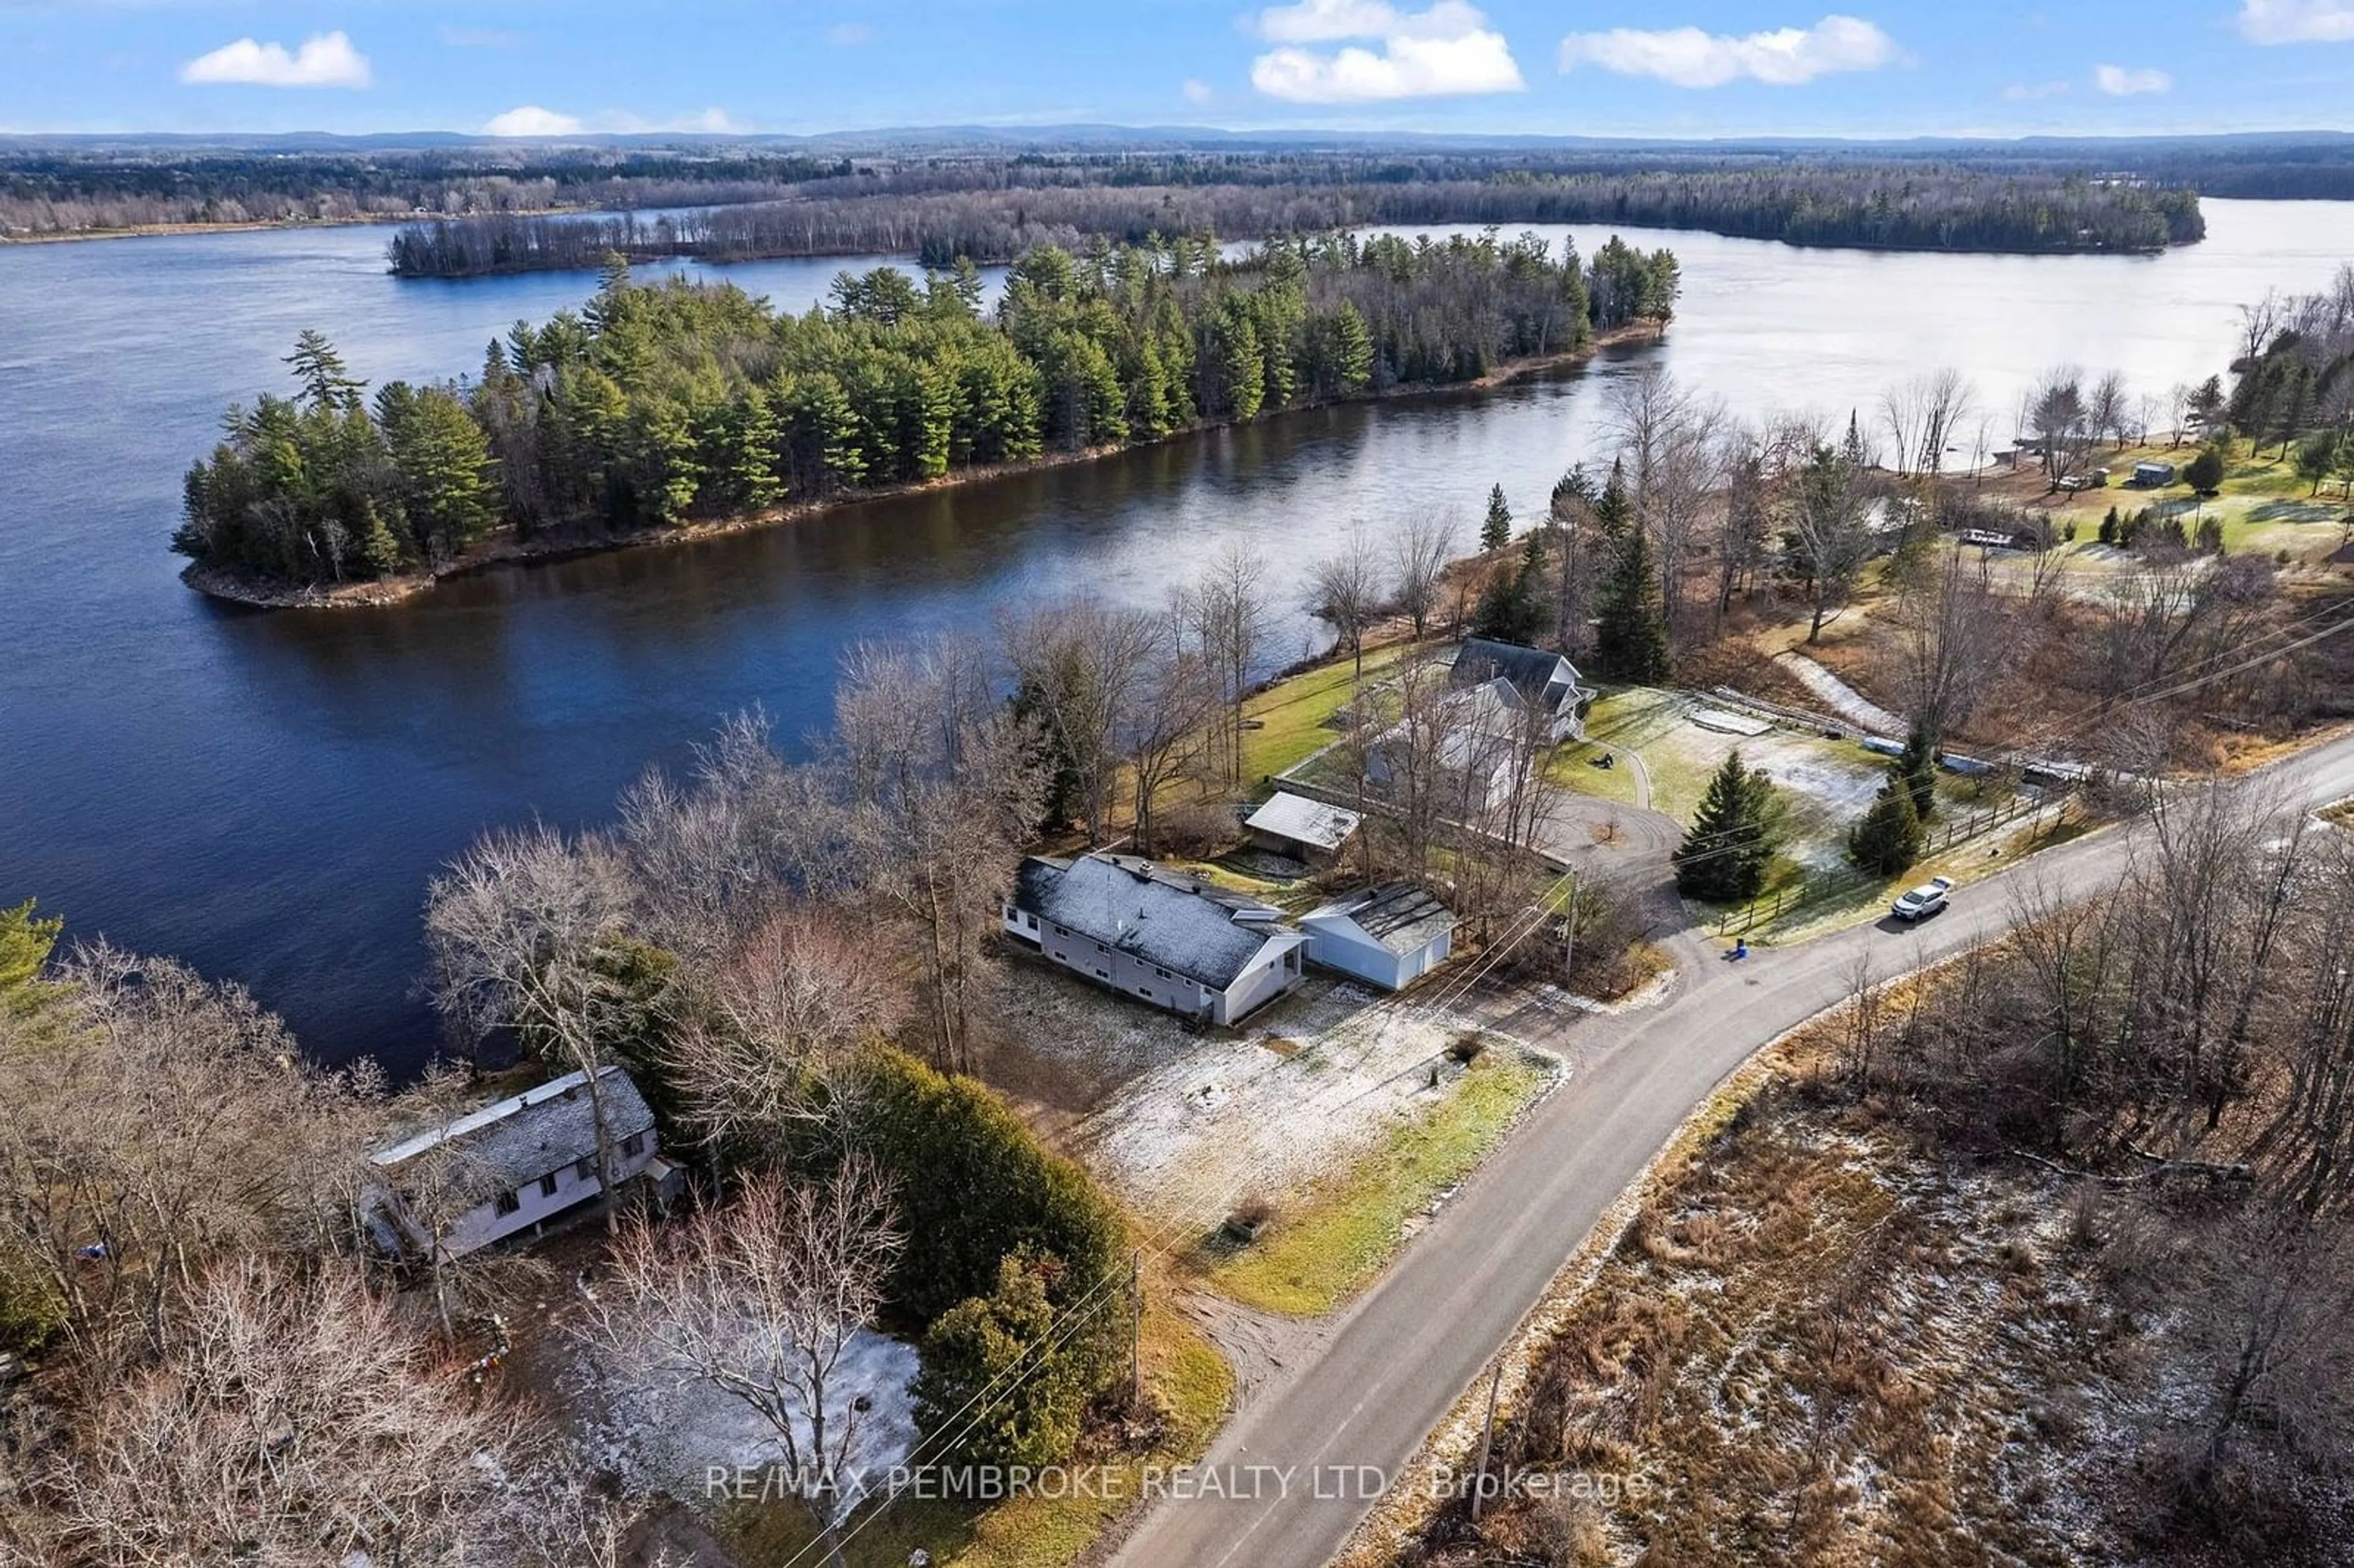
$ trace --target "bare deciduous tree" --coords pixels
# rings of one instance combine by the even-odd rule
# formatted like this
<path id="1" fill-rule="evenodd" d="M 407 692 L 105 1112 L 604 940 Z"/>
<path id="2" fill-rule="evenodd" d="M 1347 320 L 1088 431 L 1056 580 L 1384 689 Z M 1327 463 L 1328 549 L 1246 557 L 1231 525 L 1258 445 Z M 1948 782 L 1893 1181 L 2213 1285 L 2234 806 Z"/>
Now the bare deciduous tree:
<path id="1" fill-rule="evenodd" d="M 1871 555 L 1872 542 L 1861 475 L 1849 458 L 1829 447 L 1819 447 L 1793 481 L 1791 499 L 1786 515 L 1785 544 L 1786 570 L 1806 591 L 1810 612 L 1809 642 L 1819 641 L 1822 628 L 1846 608 L 1857 577 Z"/>
<path id="2" fill-rule="evenodd" d="M 1235 541 L 1222 547 L 1186 599 L 1197 641 L 1214 673 L 1226 720 L 1217 737 L 1228 783 L 1238 788 L 1244 781 L 1245 709 L 1269 618 L 1265 588 L 1266 562 L 1248 543 Z"/>
<path id="3" fill-rule="evenodd" d="M 1721 482 L 1726 455 L 1716 435 L 1728 423 L 1721 402 L 1695 397 L 1663 370 L 1613 382 L 1607 411 L 1638 524 L 1646 529 L 1656 551 L 1663 604 L 1671 630 L 1683 624 L 1682 579 L 1702 542 L 1701 527 Z"/>
<path id="4" fill-rule="evenodd" d="M 1395 606 L 1410 618 L 1416 641 L 1425 638 L 1430 618 L 1438 608 L 1445 570 L 1455 556 L 1461 532 L 1461 520 L 1457 514 L 1439 509 L 1421 509 L 1405 515 L 1392 530 L 1389 542 Z"/>
<path id="5" fill-rule="evenodd" d="M 2000 672 L 2009 617 L 1992 582 L 1991 568 L 1983 553 L 1973 562 L 1959 545 L 1945 554 L 1902 595 L 1897 617 L 1903 632 L 1904 673 L 1909 716 L 1932 737 L 1942 737 L 1967 722 Z"/>
<path id="6" fill-rule="evenodd" d="M 218 1266 L 196 1286 L 186 1318 L 172 1328 L 159 1360 L 93 1407 L 69 1454 L 49 1479 L 70 1559 L 96 1563 L 243 1563 L 292 1565 L 356 1561 L 502 1564 L 516 1561 L 511 1543 L 529 1529 L 514 1478 L 532 1456 L 536 1435 L 507 1404 L 481 1397 L 428 1353 L 388 1301 L 373 1294 L 349 1266 L 330 1263 L 302 1270 L 249 1256 Z"/>
<path id="7" fill-rule="evenodd" d="M 508 1029 L 541 1057 L 585 1075 L 596 1144 L 596 1176 L 600 1198 L 609 1199 L 615 1143 L 605 1103 L 604 1069 L 611 1064 L 611 1040 L 636 1000 L 622 970 L 630 888 L 621 862 L 606 842 L 593 836 L 574 840 L 543 824 L 527 829 L 491 831 L 429 885 L 426 924 L 433 1000 L 444 1017 L 471 1043 Z M 615 1211 L 607 1202 L 608 1231 L 617 1224 Z"/>
<path id="8" fill-rule="evenodd" d="M 844 1354 L 878 1307 L 885 1277 L 903 1244 L 885 1184 L 871 1166 L 854 1155 L 822 1181 L 796 1181 L 778 1173 L 757 1176 L 727 1204 L 664 1226 L 634 1220 L 613 1247 L 608 1276 L 577 1321 L 577 1330 L 594 1355 L 639 1375 L 706 1386 L 742 1403 L 774 1436 L 784 1473 L 828 1537 L 859 1481 L 849 1467 L 861 1411 L 838 1377 Z"/>
<path id="9" fill-rule="evenodd" d="M 791 1125 L 832 1118 L 843 1086 L 837 1070 L 865 1038 L 892 1031 L 905 1014 L 905 990 L 888 959 L 843 912 L 804 908 L 777 915 L 701 982 L 695 1002 L 669 1040 L 667 1062 L 693 1123 L 712 1141 L 769 1145 Z"/>
<path id="10" fill-rule="evenodd" d="M 892 652 L 867 649 L 850 661 L 837 699 L 840 737 L 824 775 L 850 846 L 860 892 L 890 900 L 913 922 L 918 936 L 935 1061 L 944 1071 L 970 1070 L 969 1012 L 974 977 L 982 961 L 980 941 L 1002 896 L 1014 847 L 1030 832 L 1041 811 L 1044 774 L 1034 732 L 993 697 L 975 644 L 957 640 Z M 1118 763 L 1116 726 L 1149 650 L 1150 617 L 1071 605 L 1063 627 L 1017 622 L 1023 657 L 1036 660 L 1049 683 L 1041 698 L 1064 744 L 1085 751 L 1090 823 L 1101 824 L 1108 815 L 1108 794 Z M 913 724 L 888 710 L 912 708 Z"/>
<path id="11" fill-rule="evenodd" d="M 56 1302 L 69 1349 L 101 1385 L 121 1366 L 161 1344 L 202 1271 L 214 1257 L 239 1251 L 272 1255 L 331 1250 L 349 1244 L 366 1181 L 366 1119 L 350 1113 L 373 1081 L 333 1077 L 307 1065 L 281 1022 L 235 985 L 211 984 L 180 963 L 135 957 L 101 942 L 79 948 L 61 968 L 58 1006 L 38 1018 L 0 1006 L 0 1233 L 19 1245 Z"/>
<path id="12" fill-rule="evenodd" d="M 2061 479 L 2077 471 L 2093 437 L 2080 374 L 2073 366 L 2048 371 L 2027 398 L 2026 414 L 2029 428 L 2042 450 L 2047 484 L 2056 488 Z"/>
<path id="13" fill-rule="evenodd" d="M 1154 853 L 1155 810 L 1162 791 L 1184 771 L 1186 762 L 1213 719 L 1223 711 L 1215 673 L 1203 653 L 1182 647 L 1187 619 L 1175 608 L 1161 619 L 1160 639 L 1118 724 L 1118 746 L 1127 768 L 1131 790 L 1133 835 L 1138 850 L 1147 855 Z"/>
<path id="14" fill-rule="evenodd" d="M 1333 628 L 1336 637 L 1352 654 L 1355 679 L 1363 681 L 1363 640 L 1382 611 L 1384 591 L 1373 547 L 1362 528 L 1352 527 L 1339 548 L 1331 555 L 1315 563 L 1310 569 L 1303 592 L 1303 604 L 1310 612 Z"/>
<path id="15" fill-rule="evenodd" d="M 2258 1208 L 2219 1217 L 2193 1237 L 2177 1266 L 2183 1277 L 2183 1333 L 2200 1380 L 2201 1406 L 2179 1433 L 2185 1479 L 2198 1491 L 2211 1491 L 2224 1469 L 2256 1447 L 2266 1450 L 2259 1463 L 2267 1470 L 2296 1457 L 2334 1464 L 2354 1456 L 2354 1340 L 2343 1331 L 2354 1309 L 2354 1242 L 2339 1225 Z"/>
<path id="16" fill-rule="evenodd" d="M 1079 815 L 1091 845 L 1102 842 L 1109 833 L 1114 789 L 1120 764 L 1119 733 L 1123 717 L 1132 707 L 1161 635 L 1159 619 L 1148 612 L 1080 596 L 1037 608 L 1004 621 L 1003 641 L 1024 697 L 1076 782 Z"/>

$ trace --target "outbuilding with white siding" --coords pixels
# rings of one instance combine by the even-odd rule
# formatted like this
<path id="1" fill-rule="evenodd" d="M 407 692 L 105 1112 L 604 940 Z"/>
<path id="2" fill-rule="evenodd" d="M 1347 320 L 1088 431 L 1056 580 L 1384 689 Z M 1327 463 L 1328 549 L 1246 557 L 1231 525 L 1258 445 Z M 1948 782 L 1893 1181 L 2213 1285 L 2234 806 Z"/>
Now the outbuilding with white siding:
<path id="1" fill-rule="evenodd" d="M 1404 989 L 1449 958 L 1457 917 L 1426 890 L 1411 883 L 1395 882 L 1362 889 L 1320 907 L 1300 918 L 1300 927 L 1307 936 L 1309 960 L 1395 991 Z"/>

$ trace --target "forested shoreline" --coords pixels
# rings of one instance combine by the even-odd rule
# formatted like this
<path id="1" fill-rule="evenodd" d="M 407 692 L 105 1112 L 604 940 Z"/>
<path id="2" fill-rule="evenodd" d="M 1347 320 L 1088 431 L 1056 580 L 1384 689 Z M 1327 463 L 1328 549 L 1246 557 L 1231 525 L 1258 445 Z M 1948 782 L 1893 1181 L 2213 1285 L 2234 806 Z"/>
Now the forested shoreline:
<path id="1" fill-rule="evenodd" d="M 1098 234 L 1132 245 L 1177 232 L 1241 238 L 1390 225 L 1593 223 L 1699 230 L 1800 245 L 2034 253 L 2154 251 L 2204 237 L 2195 192 L 2068 176 L 1996 176 L 1970 170 L 1862 165 L 1561 174 L 1513 172 L 1459 177 L 1305 185 L 1270 183 L 1028 185 L 943 190 L 889 181 L 882 190 L 707 208 L 646 218 L 631 213 L 603 217 L 496 214 L 404 225 L 387 247 L 390 269 L 398 277 L 448 278 L 594 266 L 610 251 L 640 260 L 685 256 L 707 261 L 899 252 L 941 266 L 960 257 L 1002 261 L 1041 243 L 1076 247 Z"/>
<path id="2" fill-rule="evenodd" d="M 185 520 L 172 539 L 197 586 L 260 602 L 298 598 L 306 590 L 444 573 L 493 549 L 534 552 L 623 543 L 723 520 L 761 517 L 882 489 L 1119 447 L 1315 403 L 1476 382 L 1505 366 L 1574 353 L 1602 330 L 1671 316 L 1680 283 L 1674 256 L 1608 241 L 1589 260 L 1536 239 L 1359 240 L 1344 236 L 1278 242 L 1239 260 L 1183 237 L 1157 247 L 1037 248 L 1014 265 L 1000 306 L 984 313 L 979 271 L 969 260 L 917 281 L 893 268 L 836 277 L 829 302 L 803 315 L 780 314 L 731 285 L 633 282 L 617 261 L 588 304 L 492 343 L 476 379 L 366 389 L 321 335 L 307 333 L 289 360 L 299 391 L 230 409 L 221 443 L 186 476 Z"/>
<path id="3" fill-rule="evenodd" d="M 2200 238 L 2197 195 L 2342 196 L 2354 187 L 2354 151 L 2330 140 L 2256 146 L 2186 138 L 2136 143 L 1775 144 L 1333 145 L 1140 132 L 1128 141 L 1044 128 L 1019 140 L 943 132 L 882 132 L 808 142 L 688 138 L 654 146 L 515 143 L 288 148 L 0 143 L 0 237 L 47 238 L 154 228 L 417 219 L 395 250 L 396 270 L 434 276 L 598 263 L 605 249 L 721 258 L 905 252 L 931 260 L 1007 260 L 1035 245 L 1209 230 L 1233 240 L 1375 224 L 1580 222 L 1681 227 L 1800 244 L 2035 252 L 2160 249 Z M 666 234 L 599 218 L 611 232 L 565 237 L 515 228 L 525 216 L 646 213 L 681 207 L 758 209 L 690 216 Z"/>

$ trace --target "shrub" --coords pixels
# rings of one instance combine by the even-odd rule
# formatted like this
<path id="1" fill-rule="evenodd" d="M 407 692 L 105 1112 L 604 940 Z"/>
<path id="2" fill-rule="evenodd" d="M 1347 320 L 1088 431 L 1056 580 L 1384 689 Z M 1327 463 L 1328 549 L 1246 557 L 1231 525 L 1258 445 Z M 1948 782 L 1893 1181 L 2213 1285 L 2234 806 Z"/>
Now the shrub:
<path id="1" fill-rule="evenodd" d="M 2202 449 L 2185 467 L 2182 478 L 2200 495 L 2212 495 L 2220 487 L 2225 473 L 2225 462 L 2222 453 L 2211 444 Z"/>
<path id="2" fill-rule="evenodd" d="M 1119 1337 L 1119 1314 L 1101 1310 L 1097 1288 L 1125 1271 L 1123 1224 L 1116 1206 L 1077 1165 L 1047 1150 L 1008 1106 L 978 1081 L 948 1077 L 896 1048 L 877 1047 L 863 1059 L 854 1076 L 851 1118 L 856 1142 L 891 1178 L 902 1223 L 912 1240 L 896 1263 L 888 1293 L 894 1305 L 928 1323 L 971 1298 L 992 1297 L 1001 1287 L 1005 1259 L 1018 1255 L 1033 1259 L 1056 1311 L 1087 1300 L 1088 1326 L 1070 1344 L 1090 1389 Z"/>
<path id="3" fill-rule="evenodd" d="M 1240 839 L 1238 817 L 1231 806 L 1215 802 L 1199 802 L 1155 813 L 1153 822 L 1153 847 L 1156 853 L 1185 859 L 1205 859 L 1234 846 Z"/>
<path id="4" fill-rule="evenodd" d="M 917 1427 L 939 1449 L 928 1457 L 1001 1467 L 1046 1465 L 1069 1456 L 1076 1442 L 1088 1387 L 1070 1355 L 1030 1353 L 1054 1338 L 1059 1321 L 1047 1287 L 1056 1266 L 1031 1253 L 1016 1252 L 1000 1260 L 997 1285 L 990 1294 L 963 1300 L 936 1319 L 923 1340 L 921 1369 L 913 1387 Z"/>

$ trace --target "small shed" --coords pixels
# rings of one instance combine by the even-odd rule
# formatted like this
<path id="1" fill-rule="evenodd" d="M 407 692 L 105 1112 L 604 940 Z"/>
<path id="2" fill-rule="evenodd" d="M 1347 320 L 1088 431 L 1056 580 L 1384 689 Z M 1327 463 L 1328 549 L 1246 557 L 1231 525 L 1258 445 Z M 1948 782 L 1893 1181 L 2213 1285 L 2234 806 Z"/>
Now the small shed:
<path id="1" fill-rule="evenodd" d="M 2140 461 L 2134 464 L 2130 482 L 2132 486 L 2141 488 L 2158 488 L 2169 485 L 2176 482 L 2176 468 L 2172 463 L 2161 461 Z"/>
<path id="2" fill-rule="evenodd" d="M 1244 824 L 1252 842 L 1260 848 L 1317 864 L 1330 863 L 1362 824 L 1359 813 L 1288 792 L 1278 791 L 1249 816 Z"/>
<path id="3" fill-rule="evenodd" d="M 1301 918 L 1300 925 L 1307 937 L 1309 960 L 1393 991 L 1401 990 L 1447 959 L 1458 918 L 1427 891 L 1411 883 L 1396 882 L 1359 890 L 1316 909 Z"/>

